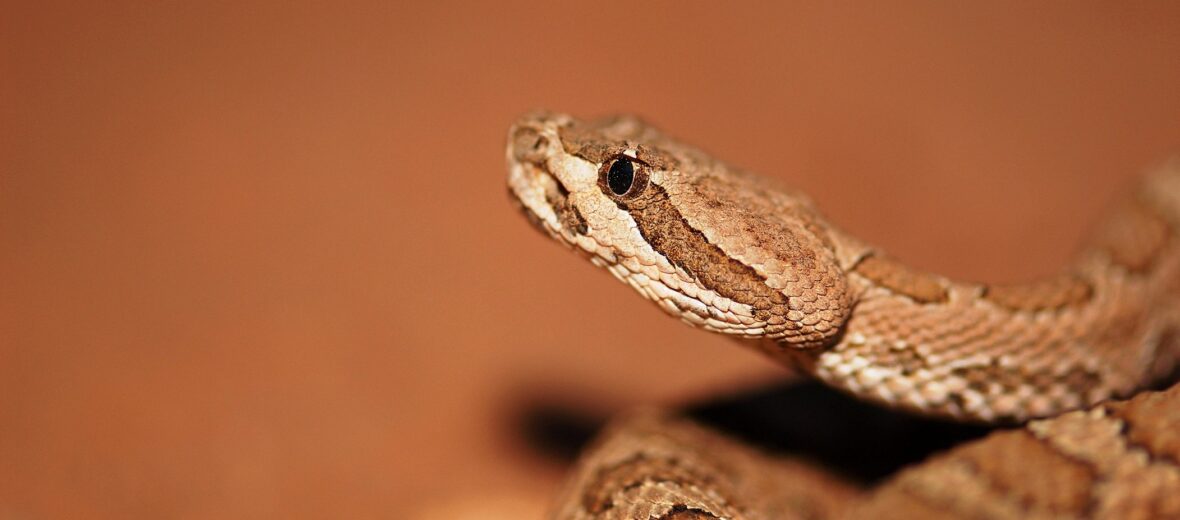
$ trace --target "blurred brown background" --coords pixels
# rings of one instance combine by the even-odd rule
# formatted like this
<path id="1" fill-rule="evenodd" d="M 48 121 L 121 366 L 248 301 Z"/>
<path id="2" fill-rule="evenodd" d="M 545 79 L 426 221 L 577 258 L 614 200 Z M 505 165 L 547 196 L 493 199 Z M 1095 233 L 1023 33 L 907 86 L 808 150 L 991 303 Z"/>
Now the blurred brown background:
<path id="1" fill-rule="evenodd" d="M 1014 280 L 1051 271 L 1135 172 L 1177 150 L 1180 128 L 1180 3 L 952 4 L 934 2 L 715 6 L 703 3 L 304 4 L 11 5 L 0 24 L 0 518 L 435 517 L 494 511 L 534 514 L 559 481 L 562 470 L 531 455 L 505 418 L 530 395 L 564 396 L 606 412 L 637 403 L 676 403 L 782 373 L 726 341 L 691 331 L 531 229 L 506 201 L 502 149 L 505 130 L 518 114 L 540 106 L 587 116 L 632 111 L 730 161 L 781 178 L 811 194 L 833 220 L 922 267 L 973 279 Z"/>

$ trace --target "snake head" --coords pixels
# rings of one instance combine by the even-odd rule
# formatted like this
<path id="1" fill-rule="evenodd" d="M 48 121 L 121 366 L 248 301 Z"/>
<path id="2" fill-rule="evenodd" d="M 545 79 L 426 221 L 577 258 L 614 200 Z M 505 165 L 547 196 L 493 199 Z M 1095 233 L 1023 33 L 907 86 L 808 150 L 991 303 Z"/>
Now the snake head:
<path id="1" fill-rule="evenodd" d="M 671 314 L 706 330 L 751 338 L 767 338 L 795 346 L 812 347 L 832 341 L 849 313 L 852 295 L 825 227 L 806 199 L 771 182 L 726 165 L 630 116 L 618 116 L 587 122 L 562 114 L 539 112 L 523 116 L 509 131 L 507 153 L 509 193 L 530 220 L 549 236 L 583 254 Z"/>

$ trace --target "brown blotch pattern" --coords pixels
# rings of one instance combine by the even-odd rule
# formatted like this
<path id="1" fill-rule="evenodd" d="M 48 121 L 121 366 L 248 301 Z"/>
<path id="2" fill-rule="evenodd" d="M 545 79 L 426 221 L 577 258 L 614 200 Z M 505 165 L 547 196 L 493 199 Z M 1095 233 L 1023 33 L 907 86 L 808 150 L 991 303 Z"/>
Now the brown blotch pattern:
<path id="1" fill-rule="evenodd" d="M 1026 430 L 996 433 L 983 442 L 968 445 L 959 450 L 958 456 L 970 463 L 984 480 L 1002 494 L 1013 498 L 1035 511 L 1068 517 L 1078 517 L 1084 513 L 1089 505 L 1090 493 L 1095 481 L 1094 469 L 1083 463 L 1067 457 L 1035 437 Z"/>
<path id="2" fill-rule="evenodd" d="M 1167 392 L 1148 394 L 1130 401 L 1114 403 L 1107 406 L 1110 413 L 1126 423 L 1125 432 L 1128 442 L 1144 449 L 1156 459 L 1180 466 L 1180 406 L 1176 406 L 1176 399 L 1180 394 L 1180 384 Z"/>
<path id="3" fill-rule="evenodd" d="M 1064 274 L 1059 276 L 1024 284 L 1000 285 L 984 286 L 982 295 L 984 299 L 998 306 L 1015 311 L 1035 312 L 1049 310 L 1057 310 L 1080 306 L 1090 301 L 1094 295 L 1094 288 L 1089 282 L 1075 274 Z"/>
<path id="4" fill-rule="evenodd" d="M 579 235 L 585 235 L 588 231 L 588 225 L 576 206 L 567 201 L 557 211 L 561 225 L 568 230 Z"/>
<path id="5" fill-rule="evenodd" d="M 874 283 L 895 293 L 906 296 L 919 303 L 942 303 L 948 301 L 948 294 L 947 290 L 938 278 L 929 274 L 914 270 L 892 259 L 880 256 L 874 255 L 863 259 L 853 268 L 853 272 L 857 273 Z"/>
<path id="6" fill-rule="evenodd" d="M 610 132 L 615 138 L 610 140 L 604 135 L 613 127 L 626 124 L 618 119 L 606 119 L 606 120 L 563 127 L 559 129 L 562 145 L 565 152 L 582 158 L 596 164 L 603 164 L 615 156 L 629 149 L 634 149 L 638 160 L 654 168 L 663 170 L 675 168 L 679 163 L 673 156 L 656 147 L 645 144 L 633 144 L 639 141 L 649 142 L 653 140 L 655 131 L 648 128 L 642 129 L 638 135 L 620 131 Z"/>
<path id="7" fill-rule="evenodd" d="M 706 489 L 715 489 L 723 493 L 728 493 L 719 480 L 713 478 L 708 474 L 697 472 L 693 465 L 685 464 L 674 458 L 659 458 L 646 456 L 640 453 L 616 464 L 599 469 L 582 492 L 582 509 L 593 514 L 599 514 L 608 510 L 615 506 L 611 498 L 615 493 L 636 487 L 648 482 L 658 483 L 665 482 L 677 483 L 683 486 L 694 486 Z"/>
<path id="8" fill-rule="evenodd" d="M 1103 384 L 1103 378 L 1100 373 L 1080 367 L 1074 367 L 1062 375 L 1056 376 L 1045 372 L 1040 379 L 1033 379 L 1033 384 L 1041 388 L 1046 388 L 1055 382 L 1064 386 L 1070 394 L 1085 396 L 1092 390 Z"/>
<path id="9" fill-rule="evenodd" d="M 855 513 L 847 516 L 849 518 L 876 519 L 941 520 L 955 517 L 956 512 L 951 505 L 939 503 L 920 494 L 921 488 L 916 486 L 912 488 L 893 481 L 884 485 L 867 500 L 856 507 Z"/>
<path id="10" fill-rule="evenodd" d="M 897 349 L 892 347 L 888 341 L 871 341 L 863 347 L 864 356 L 869 357 L 874 360 L 874 364 L 882 366 L 896 367 L 904 376 L 910 376 L 921 370 L 931 368 L 929 362 L 918 350 L 913 348 Z"/>
<path id="11" fill-rule="evenodd" d="M 994 363 L 989 365 L 969 366 L 955 368 L 950 372 L 955 376 L 965 380 L 968 388 L 985 395 L 1003 392 L 1013 392 L 1023 384 L 1030 383 L 1030 375 L 1017 371 L 1000 367 Z M 997 392 L 993 392 L 993 388 L 997 389 Z"/>
<path id="12" fill-rule="evenodd" d="M 1095 413 L 1074 413 L 1038 422 L 1017 431 L 998 431 L 977 442 L 964 445 L 903 472 L 885 483 L 851 516 L 857 518 L 1139 518 L 1180 518 L 1180 474 L 1175 457 L 1180 449 L 1180 407 L 1174 406 L 1180 396 L 1180 385 L 1163 392 L 1143 394 L 1129 401 L 1102 404 Z M 1110 427 L 1121 423 L 1124 429 L 1116 434 Z M 1145 450 L 1151 457 L 1141 457 Z"/>
<path id="13" fill-rule="evenodd" d="M 965 380 L 969 389 L 987 395 L 994 389 L 999 393 L 1015 393 L 1023 385 L 1044 389 L 1059 385 L 1064 386 L 1070 395 L 1084 395 L 1102 383 L 1102 378 L 1099 373 L 1079 367 L 1073 367 L 1069 370 L 1060 374 L 1047 371 L 1029 372 L 1003 367 L 993 363 L 989 365 L 959 367 L 952 370 L 951 374 Z"/>
<path id="14" fill-rule="evenodd" d="M 1159 254 L 1166 246 L 1172 233 L 1170 224 L 1144 201 L 1135 201 L 1121 208 L 1099 228 L 1095 236 L 1094 246 L 1106 252 L 1113 263 L 1123 267 L 1132 272 L 1145 272 L 1151 268 Z"/>
<path id="15" fill-rule="evenodd" d="M 711 513 L 699 509 L 691 508 L 681 505 L 676 505 L 666 514 L 661 516 L 656 520 L 719 520 L 719 517 Z"/>
<path id="16" fill-rule="evenodd" d="M 625 140 L 614 141 L 608 141 L 602 138 L 601 133 L 586 125 L 574 125 L 558 129 L 563 148 L 568 153 L 595 163 L 600 164 L 626 148 Z"/>
<path id="17" fill-rule="evenodd" d="M 756 319 L 780 330 L 799 328 L 798 324 L 785 319 L 789 310 L 789 299 L 783 293 L 768 286 L 764 277 L 748 266 L 729 256 L 687 223 L 661 187 L 651 183 L 644 192 L 634 199 L 618 203 L 631 214 L 645 240 L 673 264 L 685 270 L 703 286 L 733 301 L 752 306 Z"/>

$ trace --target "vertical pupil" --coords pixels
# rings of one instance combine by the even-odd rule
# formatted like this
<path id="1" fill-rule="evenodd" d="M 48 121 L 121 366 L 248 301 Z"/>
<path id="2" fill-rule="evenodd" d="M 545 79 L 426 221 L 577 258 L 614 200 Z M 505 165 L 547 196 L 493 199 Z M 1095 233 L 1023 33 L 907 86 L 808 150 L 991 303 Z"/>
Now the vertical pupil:
<path id="1" fill-rule="evenodd" d="M 621 158 L 614 162 L 608 170 L 607 181 L 608 185 L 613 192 L 618 195 L 623 195 L 631 188 L 634 177 L 634 165 L 629 159 Z"/>

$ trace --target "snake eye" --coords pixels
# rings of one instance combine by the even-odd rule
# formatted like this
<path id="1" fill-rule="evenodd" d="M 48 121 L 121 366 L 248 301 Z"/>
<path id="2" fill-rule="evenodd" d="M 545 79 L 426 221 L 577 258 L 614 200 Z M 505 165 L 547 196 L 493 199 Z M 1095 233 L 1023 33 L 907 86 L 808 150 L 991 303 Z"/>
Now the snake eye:
<path id="1" fill-rule="evenodd" d="M 647 183 L 646 166 L 643 162 L 626 155 L 618 155 L 605 163 L 600 173 L 600 184 L 609 195 L 628 198 L 640 194 Z"/>
<path id="2" fill-rule="evenodd" d="M 618 195 L 622 195 L 629 191 L 634 181 L 634 163 L 628 158 L 624 157 L 615 160 L 608 169 L 607 180 L 608 185 L 613 192 Z"/>

